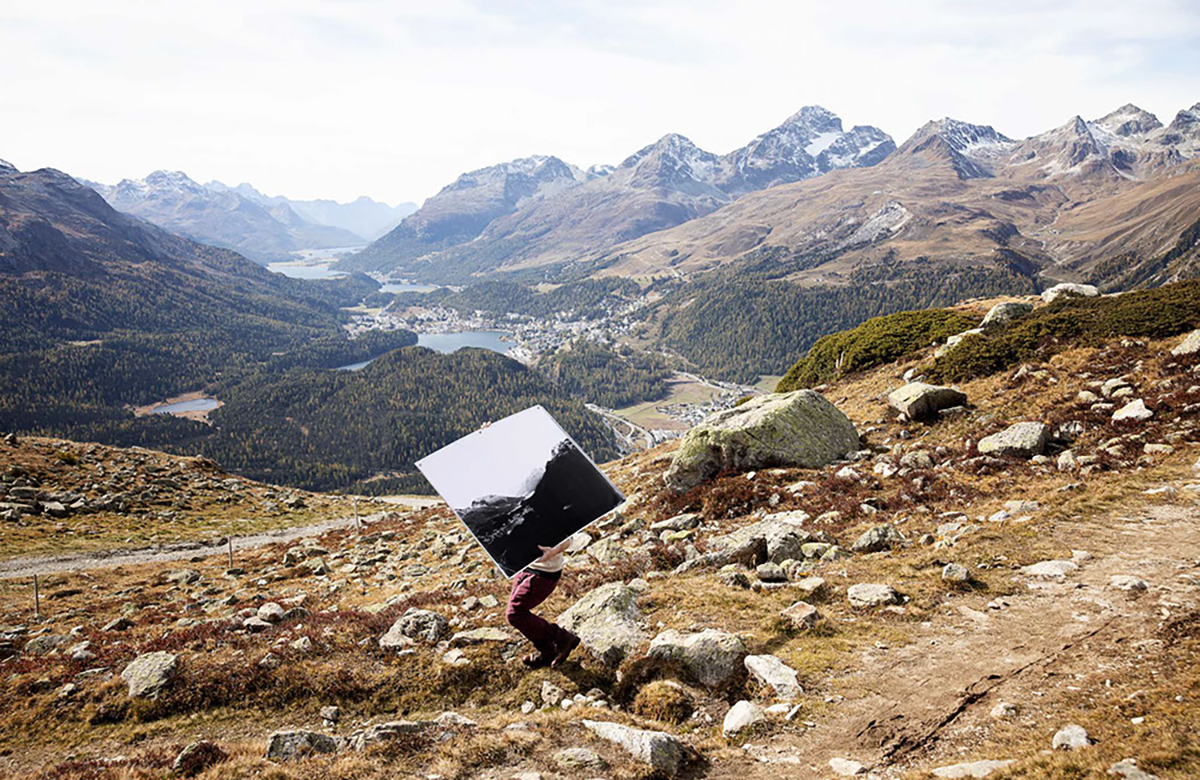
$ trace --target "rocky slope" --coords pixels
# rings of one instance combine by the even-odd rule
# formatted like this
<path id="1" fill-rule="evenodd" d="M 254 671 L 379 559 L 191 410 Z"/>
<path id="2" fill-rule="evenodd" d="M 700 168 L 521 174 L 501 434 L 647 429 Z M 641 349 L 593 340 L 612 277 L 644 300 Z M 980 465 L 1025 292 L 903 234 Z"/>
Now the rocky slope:
<path id="1" fill-rule="evenodd" d="M 345 268 L 393 271 L 433 279 L 466 279 L 476 274 L 536 268 L 582 257 L 598 249 L 677 225 L 711 212 L 746 192 L 814 177 L 832 170 L 875 165 L 895 148 L 891 138 L 876 128 L 861 125 L 844 132 L 840 118 L 819 106 L 808 106 L 745 146 L 720 157 L 697 147 L 687 137 L 671 133 L 633 154 L 613 169 L 591 170 L 587 175 L 562 170 L 553 187 L 527 192 L 528 185 L 516 186 L 502 198 L 480 195 L 506 181 L 514 165 L 522 177 L 530 163 L 521 160 L 468 174 L 433 198 L 391 233 L 342 263 Z"/>
<path id="2" fill-rule="evenodd" d="M 113 186 L 86 182 L 116 209 L 146 220 L 174 233 L 208 244 L 237 251 L 259 262 L 287 259 L 291 252 L 301 249 L 355 246 L 362 243 L 362 237 L 345 229 L 307 220 L 294 211 L 286 201 L 252 198 L 234 189 L 201 185 L 182 172 L 159 170 L 139 179 L 125 179 Z"/>
<path id="3" fill-rule="evenodd" d="M 608 274 L 639 277 L 690 275 L 737 264 L 811 283 L 843 284 L 853 269 L 879 267 L 894 276 L 904 276 L 904 263 L 915 260 L 1008 267 L 1050 279 L 1086 280 L 1115 288 L 1166 281 L 1194 272 L 1195 238 L 1189 232 L 1200 220 L 1195 156 L 1200 135 L 1196 107 L 1183 111 L 1167 126 L 1135 106 L 1125 106 L 1092 122 L 1076 117 L 1060 128 L 1017 142 L 991 128 L 946 118 L 924 126 L 881 164 L 754 192 L 704 217 L 588 256 Z"/>
<path id="4" fill-rule="evenodd" d="M 1200 573 L 1194 553 L 1197 484 L 1192 465 L 1200 451 L 1199 337 L 1084 339 L 962 384 L 920 422 L 890 406 L 896 390 L 932 365 L 931 348 L 841 378 L 821 389 L 862 435 L 861 448 L 842 461 L 807 469 L 784 465 L 725 472 L 682 494 L 662 483 L 677 448 L 672 443 L 604 467 L 631 500 L 581 538 L 560 588 L 543 609 L 584 637 L 584 647 L 562 668 L 529 672 L 501 611 L 507 585 L 444 506 L 242 554 L 232 569 L 217 555 L 166 572 L 157 566 L 67 576 L 49 583 L 40 621 L 31 614 L 31 582 L 0 584 L 1 691 L 0 768 L 15 775 L 44 766 L 57 777 L 192 774 L 210 778 L 270 773 L 282 777 L 649 777 L 827 778 L 831 776 L 1036 778 L 1098 776 L 1184 778 L 1200 772 L 1194 732 L 1200 651 Z M 989 305 L 965 308 L 977 320 Z"/>

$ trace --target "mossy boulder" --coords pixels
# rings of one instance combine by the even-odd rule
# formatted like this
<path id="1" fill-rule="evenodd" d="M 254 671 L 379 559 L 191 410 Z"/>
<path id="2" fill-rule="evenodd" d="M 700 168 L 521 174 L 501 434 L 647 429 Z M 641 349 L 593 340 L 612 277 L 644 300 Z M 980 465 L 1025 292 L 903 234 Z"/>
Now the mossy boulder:
<path id="1" fill-rule="evenodd" d="M 851 421 L 824 397 L 812 390 L 797 391 L 760 396 L 740 406 L 716 413 L 685 435 L 663 480 L 671 487 L 681 492 L 691 489 L 723 471 L 785 466 L 819 468 L 858 449 L 859 437 Z"/>

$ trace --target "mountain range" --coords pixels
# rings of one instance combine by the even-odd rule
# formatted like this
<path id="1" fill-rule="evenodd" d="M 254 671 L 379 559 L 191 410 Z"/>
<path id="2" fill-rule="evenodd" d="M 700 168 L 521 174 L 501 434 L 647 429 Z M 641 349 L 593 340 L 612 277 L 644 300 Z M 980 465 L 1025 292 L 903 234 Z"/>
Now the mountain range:
<path id="1" fill-rule="evenodd" d="M 84 181 L 116 209 L 140 217 L 172 232 L 211 245 L 234 250 L 258 262 L 281 261 L 297 250 L 359 246 L 389 229 L 415 205 L 405 204 L 393 207 L 363 197 L 346 205 L 327 200 L 295 201 L 282 197 L 268 197 L 246 183 L 231 187 L 215 181 L 201 185 L 182 172 L 159 170 L 139 179 L 125 179 L 113 186 Z"/>
<path id="2" fill-rule="evenodd" d="M 810 105 L 744 146 L 721 157 L 700 148 L 683 135 L 671 133 L 635 152 L 615 167 L 595 166 L 585 172 L 554 157 L 530 157 L 466 173 L 434 196 L 395 229 L 362 252 L 341 261 L 341 268 L 397 273 L 441 280 L 462 280 L 501 268 L 509 270 L 560 263 L 712 213 L 747 192 L 818 176 L 829 171 L 877 164 L 896 148 L 890 136 L 875 127 L 856 127 L 844 132 L 840 118 L 825 109 Z"/>
<path id="3" fill-rule="evenodd" d="M 742 262 L 777 276 L 841 285 L 852 268 L 921 260 L 999 265 L 1054 279 L 1088 279 L 1110 286 L 1173 278 L 1188 247 L 1176 248 L 1200 216 L 1195 157 L 1200 149 L 1200 104 L 1179 112 L 1168 125 L 1131 103 L 1091 122 L 1076 116 L 1062 126 L 1020 141 L 990 127 L 947 118 L 927 123 L 898 148 L 887 134 L 870 126 L 844 131 L 839 117 L 818 106 L 805 107 L 779 126 L 722 157 L 704 151 L 681 135 L 670 134 L 634 153 L 616 167 L 584 172 L 555 158 L 529 158 L 466 173 L 364 251 L 341 260 L 341 268 L 396 273 L 440 282 L 501 276 L 526 281 L 559 281 L 591 275 L 616 275 L 640 279 L 681 278 Z M 1147 268 L 1172 251 L 1171 268 Z"/>

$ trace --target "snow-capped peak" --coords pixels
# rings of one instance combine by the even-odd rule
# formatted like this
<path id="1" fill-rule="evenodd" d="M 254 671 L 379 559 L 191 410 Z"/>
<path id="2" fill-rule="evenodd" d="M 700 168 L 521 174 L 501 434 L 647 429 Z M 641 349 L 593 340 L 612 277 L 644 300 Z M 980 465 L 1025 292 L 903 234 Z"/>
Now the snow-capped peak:
<path id="1" fill-rule="evenodd" d="M 686 137 L 676 133 L 670 133 L 640 150 L 622 162 L 619 168 L 632 170 L 634 179 L 652 185 L 675 183 L 688 179 L 710 184 L 713 180 L 719 160 L 716 155 L 702 150 Z"/>
<path id="2" fill-rule="evenodd" d="M 1132 104 L 1127 104 L 1104 116 L 1089 123 L 1091 128 L 1099 128 L 1108 134 L 1120 137 L 1127 137 L 1135 135 L 1141 135 L 1161 128 L 1162 124 L 1155 115 Z"/>
<path id="3" fill-rule="evenodd" d="M 1005 148 L 1016 142 L 998 132 L 991 125 L 978 125 L 946 117 L 931 123 L 930 132 L 938 135 L 952 148 L 959 153 L 971 156 L 975 154 Z"/>
<path id="4" fill-rule="evenodd" d="M 0 170 L 4 170 L 14 172 L 18 172 L 18 170 L 15 166 L 8 162 L 0 158 Z"/>

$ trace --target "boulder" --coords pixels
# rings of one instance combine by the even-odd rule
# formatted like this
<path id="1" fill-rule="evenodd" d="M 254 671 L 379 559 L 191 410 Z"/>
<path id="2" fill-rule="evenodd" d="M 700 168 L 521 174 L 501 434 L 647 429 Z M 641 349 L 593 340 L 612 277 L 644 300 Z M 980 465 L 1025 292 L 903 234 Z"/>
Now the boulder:
<path id="1" fill-rule="evenodd" d="M 1092 744 L 1087 732 L 1081 725 L 1071 724 L 1060 729 L 1053 737 L 1052 746 L 1054 750 L 1075 750 L 1087 747 Z"/>
<path id="2" fill-rule="evenodd" d="M 613 563 L 627 556 L 627 552 L 615 538 L 607 537 L 588 545 L 585 552 L 596 561 L 601 564 Z"/>
<path id="3" fill-rule="evenodd" d="M 1192 355 L 1200 351 L 1200 329 L 1191 332 L 1183 339 L 1181 343 L 1171 350 L 1172 354 L 1178 356 Z"/>
<path id="4" fill-rule="evenodd" d="M 779 565 L 769 561 L 760 565 L 756 569 L 756 575 L 761 582 L 768 583 L 782 583 L 787 581 L 787 575 Z"/>
<path id="5" fill-rule="evenodd" d="M 215 744 L 206 740 L 200 740 L 189 744 L 178 754 L 173 763 L 172 768 L 174 772 L 183 777 L 192 777 L 219 763 L 226 761 L 229 757 L 227 753 Z"/>
<path id="6" fill-rule="evenodd" d="M 868 553 L 889 550 L 903 543 L 904 539 L 898 531 L 891 525 L 881 525 L 864 532 L 854 543 L 851 548 L 851 552 L 862 553 Z"/>
<path id="7" fill-rule="evenodd" d="M 356 751 L 361 751 L 374 744 L 392 741 L 405 736 L 421 734 L 431 727 L 426 721 L 422 723 L 404 720 L 399 720 L 372 725 L 362 731 L 354 733 L 349 740 L 349 746 Z"/>
<path id="8" fill-rule="evenodd" d="M 802 547 L 813 537 L 798 524 L 787 519 L 773 519 L 769 517 L 739 529 L 729 534 L 710 538 L 708 547 L 716 554 L 728 554 L 729 558 L 721 563 L 740 563 L 753 567 L 768 561 L 777 564 L 789 559 L 796 560 L 802 556 Z"/>
<path id="9" fill-rule="evenodd" d="M 1021 318 L 1032 312 L 1034 307 L 1032 303 L 1024 302 L 1005 302 L 994 305 L 988 312 L 981 323 L 982 329 L 1003 324 Z"/>
<path id="10" fill-rule="evenodd" d="M 680 662 L 699 683 L 709 688 L 715 688 L 732 680 L 741 669 L 743 660 L 748 653 L 741 639 L 736 636 L 720 630 L 710 629 L 695 633 L 685 634 L 672 628 L 661 633 L 650 642 L 649 656 Z"/>
<path id="11" fill-rule="evenodd" d="M 280 762 L 317 753 L 332 753 L 338 751 L 339 743 L 335 738 L 328 735 L 309 731 L 298 730 L 274 732 L 269 737 L 266 758 L 270 760 Z"/>
<path id="12" fill-rule="evenodd" d="M 972 578 L 970 570 L 966 567 L 957 563 L 952 562 L 946 564 L 943 568 L 941 576 L 943 581 L 955 583 L 968 583 Z"/>
<path id="13" fill-rule="evenodd" d="M 1098 289 L 1091 285 L 1068 283 L 1060 283 L 1042 292 L 1041 297 L 1045 303 L 1051 303 L 1061 297 L 1097 297 L 1099 293 Z"/>
<path id="14" fill-rule="evenodd" d="M 984 760 L 973 762 L 956 764 L 933 769 L 932 774 L 938 778 L 948 778 L 957 780 L 964 778 L 985 778 L 998 771 L 1014 763 L 1014 760 Z"/>
<path id="15" fill-rule="evenodd" d="M 855 607 L 868 608 L 896 604 L 900 601 L 899 595 L 889 584 L 861 583 L 848 587 L 847 594 L 849 603 Z"/>
<path id="16" fill-rule="evenodd" d="M 832 772 L 838 776 L 851 777 L 864 774 L 867 770 L 866 766 L 859 762 L 854 760 L 836 757 L 829 760 L 828 764 Z"/>
<path id="17" fill-rule="evenodd" d="M 819 393 L 805 389 L 787 393 L 758 396 L 739 406 L 716 413 L 685 435 L 664 478 L 667 485 L 680 492 L 689 490 L 725 470 L 745 470 L 777 466 L 822 467 L 859 449 L 859 438 L 854 426 L 847 417 Z"/>
<path id="18" fill-rule="evenodd" d="M 1136 759 L 1128 758 L 1115 763 L 1109 768 L 1107 774 L 1124 780 L 1159 780 L 1158 776 L 1147 772 L 1138 767 Z"/>
<path id="19" fill-rule="evenodd" d="M 926 420 L 935 418 L 940 410 L 963 405 L 967 403 L 967 395 L 954 388 L 927 384 L 922 382 L 911 382 L 891 392 L 888 396 L 888 405 L 913 420 Z"/>
<path id="20" fill-rule="evenodd" d="M 817 608 L 803 601 L 799 601 L 782 611 L 780 615 L 796 628 L 804 629 L 813 628 L 821 619 L 821 615 Z"/>
<path id="21" fill-rule="evenodd" d="M 636 604 L 637 592 L 623 583 L 615 582 L 603 585 L 593 590 L 557 618 L 557 623 L 580 637 L 583 647 L 598 660 L 613 669 L 648 638 L 638 625 L 640 617 Z"/>
<path id="22" fill-rule="evenodd" d="M 128 695 L 133 698 L 155 697 L 162 691 L 174 676 L 177 670 L 178 658 L 175 654 L 163 651 L 139 655 L 126 667 L 121 676 L 128 686 Z"/>
<path id="23" fill-rule="evenodd" d="M 1078 563 L 1067 560 L 1047 560 L 1023 567 L 1020 571 L 1024 575 L 1037 579 L 1061 582 L 1065 580 L 1066 576 L 1075 572 L 1079 569 Z"/>
<path id="24" fill-rule="evenodd" d="M 778 698 L 790 700 L 802 695 L 803 691 L 798 679 L 797 672 L 774 655 L 749 655 L 744 660 L 744 665 L 751 676 L 762 685 L 770 687 Z"/>
<path id="25" fill-rule="evenodd" d="M 1111 419 L 1115 422 L 1128 421 L 1144 421 L 1153 417 L 1154 413 L 1148 408 L 1142 399 L 1136 399 L 1114 412 Z"/>
<path id="26" fill-rule="evenodd" d="M 668 777 L 673 777 L 678 773 L 684 757 L 684 748 L 681 742 L 672 735 L 662 732 L 637 729 L 611 722 L 584 720 L 583 725 L 598 736 L 620 747 L 637 759 L 647 764 Z"/>
<path id="27" fill-rule="evenodd" d="M 753 702 L 743 700 L 738 702 L 727 712 L 723 722 L 723 735 L 727 738 L 732 738 L 764 720 L 765 716 L 761 708 Z"/>
<path id="28" fill-rule="evenodd" d="M 981 455 L 1010 455 L 1027 458 L 1042 454 L 1050 438 L 1050 427 L 1040 422 L 1021 422 L 1012 425 L 1003 431 L 983 438 L 978 442 L 978 450 Z"/>
<path id="29" fill-rule="evenodd" d="M 566 748 L 554 754 L 553 759 L 558 767 L 564 770 L 583 769 L 602 770 L 607 767 L 607 762 L 595 752 L 585 748 Z"/>
<path id="30" fill-rule="evenodd" d="M 394 622 L 390 629 L 380 640 L 380 647 L 395 647 L 408 645 L 400 637 L 420 641 L 434 645 L 449 633 L 449 625 L 446 618 L 434 611 L 414 608 L 410 608 Z"/>
<path id="31" fill-rule="evenodd" d="M 828 591 L 826 580 L 817 576 L 809 576 L 798 581 L 793 584 L 793 588 L 798 591 L 806 598 L 810 598 L 819 599 L 825 596 L 827 589 Z"/>
<path id="32" fill-rule="evenodd" d="M 43 634 L 32 638 L 27 641 L 24 646 L 24 653 L 34 655 L 43 655 L 48 654 L 63 648 L 67 645 L 72 644 L 74 640 L 69 635 L 55 634 Z"/>
<path id="33" fill-rule="evenodd" d="M 282 621 L 285 613 L 283 609 L 280 605 L 273 602 L 268 602 L 261 605 L 257 611 L 257 617 L 262 620 L 268 623 L 275 624 Z"/>

